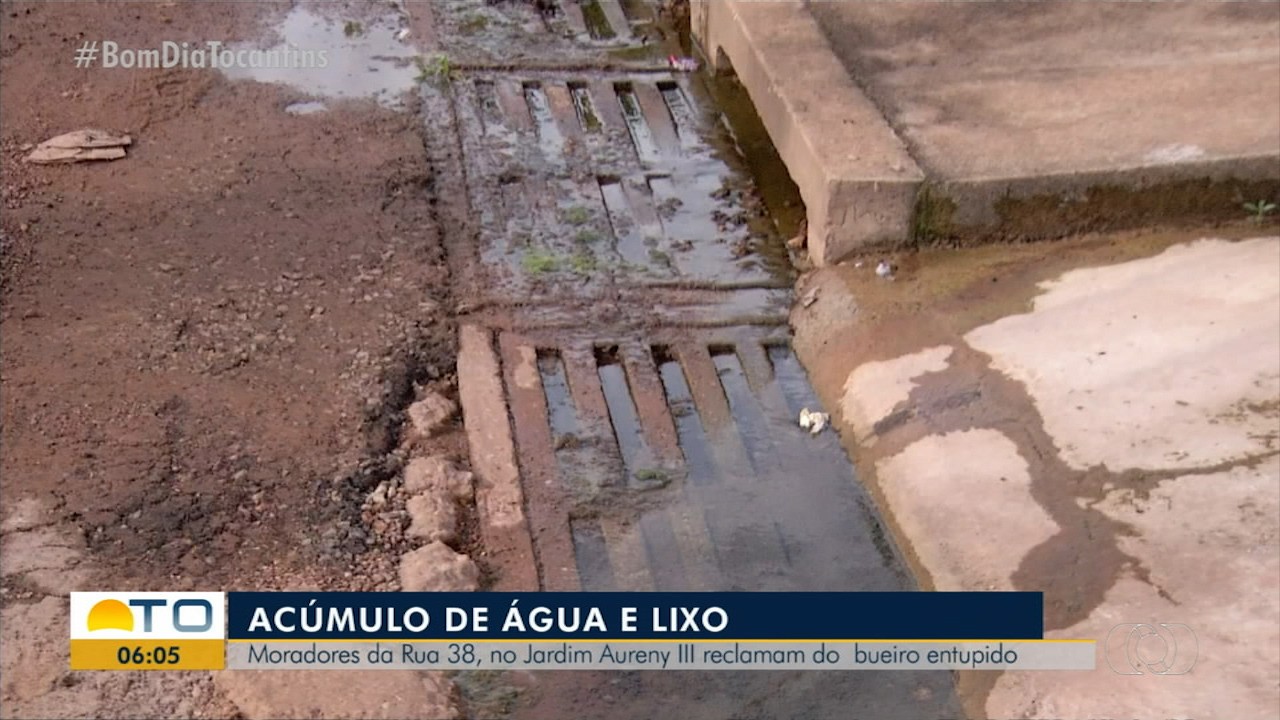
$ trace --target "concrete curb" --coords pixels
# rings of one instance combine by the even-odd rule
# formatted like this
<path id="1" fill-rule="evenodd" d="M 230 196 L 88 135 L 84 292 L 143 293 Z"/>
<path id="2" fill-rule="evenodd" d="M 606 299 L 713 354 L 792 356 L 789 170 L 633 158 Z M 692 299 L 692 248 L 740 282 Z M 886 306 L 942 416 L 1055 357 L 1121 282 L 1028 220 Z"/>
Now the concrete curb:
<path id="1" fill-rule="evenodd" d="M 940 237 L 985 235 L 998 238 L 1057 237 L 1100 229 L 1116 229 L 1155 224 L 1174 218 L 1220 220 L 1223 207 L 1238 209 L 1240 202 L 1274 195 L 1280 187 L 1280 156 L 1260 155 L 1098 169 L 1084 169 L 1071 173 L 1008 177 L 977 177 L 927 182 L 930 192 L 953 208 L 943 227 L 935 228 Z M 1036 222 L 1035 213 L 1054 209 L 1053 225 Z"/>
<path id="2" fill-rule="evenodd" d="M 503 390 L 501 366 L 490 331 L 476 325 L 463 325 L 459 332 L 458 381 L 463 415 L 471 456 L 471 465 L 476 481 L 476 500 L 484 546 L 491 557 L 498 560 L 504 571 L 497 579 L 494 589 L 506 591 L 538 590 L 540 584 L 529 526 L 524 513 L 524 496 L 521 486 L 512 433 Z"/>
<path id="3" fill-rule="evenodd" d="M 873 102 L 856 86 L 830 48 L 818 24 L 801 3 L 752 3 L 733 0 L 707 0 L 691 4 L 691 18 L 695 35 L 718 68 L 730 61 L 800 191 L 808 212 L 808 244 L 811 257 L 820 265 L 835 262 L 853 253 L 860 245 L 892 243 L 909 236 L 917 192 L 925 175 Z"/>

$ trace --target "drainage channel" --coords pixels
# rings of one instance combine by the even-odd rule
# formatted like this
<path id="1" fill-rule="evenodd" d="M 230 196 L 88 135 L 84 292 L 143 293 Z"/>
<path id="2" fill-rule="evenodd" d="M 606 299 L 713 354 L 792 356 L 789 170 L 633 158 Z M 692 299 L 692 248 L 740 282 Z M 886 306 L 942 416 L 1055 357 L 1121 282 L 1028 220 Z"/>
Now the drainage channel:
<path id="1" fill-rule="evenodd" d="M 909 589 L 913 584 L 834 433 L 813 436 L 796 425 L 794 408 L 816 406 L 813 393 L 781 327 L 753 326 L 650 329 L 638 334 L 614 334 L 608 328 L 491 330 L 490 340 L 501 367 L 510 417 L 540 589 L 560 591 L 884 591 Z M 949 673 L 821 673 L 816 676 L 781 672 L 634 673 L 621 690 L 606 676 L 568 681 L 555 677 L 518 717 L 595 716 L 579 685 L 623 694 L 629 709 L 617 717 L 652 717 L 668 709 L 696 717 L 787 717 L 802 703 L 804 718 L 847 718 L 854 707 L 879 706 L 876 717 L 958 717 Z"/>
<path id="2" fill-rule="evenodd" d="M 450 264 L 472 293 L 459 366 L 497 368 L 482 394 L 492 406 L 463 397 L 464 412 L 507 423 L 478 451 L 509 458 L 516 467 L 526 540 L 511 541 L 507 524 L 502 547 L 488 549 L 537 572 L 496 578 L 495 588 L 559 591 L 865 591 L 910 589 L 913 583 L 834 432 L 811 435 L 795 423 L 800 408 L 820 406 L 787 340 L 794 276 L 778 231 L 753 180 L 740 138 L 758 147 L 761 132 L 728 124 L 704 78 L 646 68 L 596 70 L 577 60 L 573 71 L 519 68 L 458 70 L 448 83 L 423 86 L 429 150 L 466 193 L 465 214 L 450 246 Z M 674 712 L 691 717 L 949 717 L 959 715 L 949 673 L 717 673 L 534 674 L 540 691 L 512 710 L 515 717 L 595 716 L 604 695 L 615 697 L 610 716 L 639 718 Z M 643 30 L 633 2 L 539 2 L 540 14 L 501 27 L 542 27 L 557 37 L 546 48 L 569 38 L 576 52 L 628 44 Z"/>
<path id="3" fill-rule="evenodd" d="M 709 110 L 694 102 L 690 79 L 665 73 L 617 74 L 518 72 L 460 72 L 447 99 L 459 134 L 472 207 L 479 221 L 478 259 L 484 267 L 488 300 L 502 304 L 527 304 L 531 298 L 571 294 L 578 297 L 606 294 L 610 286 L 780 290 L 774 295 L 785 297 L 789 283 L 787 262 L 771 222 L 744 175 L 741 160 L 724 151 L 731 139 L 706 132 L 717 126 Z"/>
<path id="4" fill-rule="evenodd" d="M 558 334 L 498 333 L 507 380 L 521 468 L 544 468 L 546 479 L 536 491 L 534 546 L 572 549 L 577 571 L 547 586 L 556 590 L 894 590 L 908 582 L 892 549 L 878 540 L 884 534 L 834 434 L 814 436 L 796 426 L 792 406 L 815 404 L 781 333 L 757 328 L 731 328 L 689 333 L 683 330 L 656 331 L 644 337 L 566 342 Z M 557 511 L 539 514 L 538 503 Z"/>

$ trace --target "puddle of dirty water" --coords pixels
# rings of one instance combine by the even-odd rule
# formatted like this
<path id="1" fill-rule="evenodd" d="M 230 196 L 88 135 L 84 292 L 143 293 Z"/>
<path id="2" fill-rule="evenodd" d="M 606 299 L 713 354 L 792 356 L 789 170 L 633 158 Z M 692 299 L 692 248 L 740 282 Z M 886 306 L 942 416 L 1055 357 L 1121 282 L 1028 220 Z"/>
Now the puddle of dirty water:
<path id="1" fill-rule="evenodd" d="M 773 432 L 763 414 L 762 409 L 755 399 L 733 346 L 714 346 L 710 349 L 722 390 L 728 401 L 729 407 L 743 444 L 750 458 L 751 465 L 758 476 L 778 470 L 775 464 L 776 458 L 771 451 Z"/>
<path id="2" fill-rule="evenodd" d="M 636 44 L 633 26 L 651 24 L 653 11 L 642 1 L 622 3 L 617 0 L 542 0 L 535 2 L 480 0 L 452 0 L 434 4 L 433 15 L 439 34 L 450 56 L 478 63 L 513 63 L 525 58 L 553 58 L 561 63 L 588 62 L 639 49 L 637 56 L 650 54 L 647 47 Z"/>
<path id="3" fill-rule="evenodd" d="M 285 84 L 311 95 L 338 98 L 371 98 L 388 107 L 402 108 L 402 94 L 413 87 L 419 71 L 414 61 L 416 53 L 408 43 L 398 37 L 403 29 L 402 20 L 398 15 L 389 15 L 372 20 L 356 21 L 327 17 L 306 7 L 296 5 L 273 29 L 281 41 L 269 48 L 236 43 L 230 50 L 261 50 L 279 57 L 287 57 L 287 61 L 263 62 L 261 67 L 244 67 L 237 65 L 222 70 L 228 78 Z M 305 53 L 310 60 L 298 60 Z"/>
<path id="4" fill-rule="evenodd" d="M 526 303 L 530 294 L 574 291 L 579 296 L 614 283 L 638 286 L 687 283 L 729 288 L 789 286 L 792 272 L 785 249 L 747 170 L 748 166 L 714 110 L 705 104 L 709 97 L 688 79 L 667 74 L 566 73 L 478 73 L 454 82 L 454 100 L 467 163 L 478 180 L 471 189 L 482 223 L 480 254 L 491 277 L 491 291 Z M 590 224 L 568 221 L 566 210 L 591 217 Z M 548 281 L 572 276 L 582 280 L 580 286 Z"/>
<path id="5" fill-rule="evenodd" d="M 537 351 L 537 364 L 546 402 L 555 456 L 560 467 L 562 484 L 569 493 L 574 507 L 588 508 L 610 488 L 626 484 L 619 481 L 618 474 L 624 471 L 622 463 L 601 448 L 604 430 L 581 420 L 569 384 L 567 368 L 559 351 L 545 348 Z"/>
<path id="6" fill-rule="evenodd" d="M 570 438 L 577 432 L 577 424 L 563 364 L 558 355 L 548 351 L 542 351 L 537 354 L 537 363 L 546 398 L 550 423 L 554 439 L 557 444 L 571 442 Z"/>
<path id="7" fill-rule="evenodd" d="M 834 433 L 812 435 L 796 426 L 797 407 L 820 408 L 796 358 L 782 341 L 747 338 L 675 349 L 666 343 L 651 343 L 625 363 L 617 346 L 600 345 L 569 367 L 556 351 L 540 350 L 538 365 L 560 475 L 569 487 L 592 476 L 594 486 L 614 488 L 612 494 L 593 496 L 594 512 L 574 518 L 574 544 L 584 588 L 626 590 L 890 590 L 910 586 Z M 678 466 L 658 466 L 652 427 L 641 413 L 637 372 L 657 379 L 663 403 L 676 432 Z M 674 482 L 665 496 L 647 493 L 645 470 L 659 471 Z M 601 397 L 607 416 L 591 428 L 592 410 L 580 404 L 593 395 Z"/>
<path id="8" fill-rule="evenodd" d="M 694 90 L 704 94 L 709 105 L 720 109 L 722 134 L 717 140 L 735 148 L 734 156 L 742 158 L 780 234 L 785 238 L 794 235 L 806 213 L 799 191 L 772 142 L 745 89 L 733 76 L 701 72 L 698 82 L 693 84 Z M 785 248 L 778 248 L 781 252 L 781 259 L 785 259 Z"/>
<path id="9" fill-rule="evenodd" d="M 709 442 L 683 370 L 668 346 L 655 344 L 652 348 L 654 362 L 658 365 L 660 381 L 664 387 L 669 408 L 677 431 L 678 441 L 685 459 L 689 481 L 696 486 L 711 485 L 715 480 L 715 471 Z"/>
<path id="10" fill-rule="evenodd" d="M 641 429 L 640 420 L 624 368 L 615 348 L 598 347 L 596 351 L 597 373 L 604 395 L 614 436 L 617 441 L 627 478 L 624 484 L 630 487 L 647 487 L 661 482 L 666 476 L 666 471 L 659 467 Z"/>
<path id="11" fill-rule="evenodd" d="M 768 344 L 766 348 L 767 355 L 788 408 L 793 417 L 798 417 L 802 409 L 821 412 L 822 406 L 807 378 L 805 371 L 790 348 L 781 344 Z"/>
<path id="12" fill-rule="evenodd" d="M 836 438 L 830 433 L 814 437 L 797 427 L 776 374 L 753 388 L 742 365 L 739 347 L 715 346 L 709 348 L 719 387 L 707 390 L 718 391 L 727 403 L 730 417 L 721 419 L 719 428 L 705 425 L 700 429 L 708 447 L 681 445 L 687 459 L 711 456 L 712 482 L 688 485 L 685 502 L 703 511 L 706 532 L 713 545 L 726 589 L 809 590 L 892 590 L 909 586 L 895 557 L 885 557 L 878 544 L 867 539 L 883 536 L 877 522 L 863 511 L 868 503 Z M 685 391 L 678 381 L 665 387 L 669 403 L 676 407 Z M 662 373 L 664 382 L 679 377 L 672 368 Z M 681 439 L 698 436 L 690 427 Z M 654 562 L 668 562 L 671 558 L 653 558 Z M 709 423 L 704 412 L 699 422 Z"/>
<path id="13" fill-rule="evenodd" d="M 584 130 L 590 133 L 599 131 L 603 125 L 596 111 L 590 94 L 585 83 L 579 81 L 567 83 L 569 88 L 576 112 Z"/>
<path id="14" fill-rule="evenodd" d="M 551 159 L 563 158 L 564 139 L 552 115 L 548 99 L 540 84 L 536 82 L 525 82 L 524 87 L 524 96 L 535 125 L 536 134 L 541 146 L 544 157 Z"/>
<path id="15" fill-rule="evenodd" d="M 608 557 L 609 553 L 603 530 L 599 520 L 592 518 L 577 518 L 571 520 L 570 526 L 573 538 L 576 560 L 582 580 L 582 590 L 589 592 L 604 592 L 614 589 L 616 583 Z"/>
<path id="16" fill-rule="evenodd" d="M 633 144 L 641 162 L 648 163 L 656 163 L 661 159 L 662 153 L 645 118 L 631 83 L 615 83 L 614 88 Z"/>
<path id="17" fill-rule="evenodd" d="M 589 34 L 593 39 L 600 40 L 614 39 L 616 35 L 598 0 L 587 0 L 579 5 Z"/>

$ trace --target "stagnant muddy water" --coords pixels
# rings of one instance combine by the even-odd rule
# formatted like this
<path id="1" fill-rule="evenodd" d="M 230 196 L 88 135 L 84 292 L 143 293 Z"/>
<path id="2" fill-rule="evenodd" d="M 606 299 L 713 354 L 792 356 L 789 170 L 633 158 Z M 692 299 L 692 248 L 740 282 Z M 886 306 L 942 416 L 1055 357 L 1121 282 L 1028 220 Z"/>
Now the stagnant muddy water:
<path id="1" fill-rule="evenodd" d="M 395 89 L 415 86 L 443 220 L 456 297 L 466 298 L 462 321 L 486 327 L 500 354 L 541 588 L 557 590 L 901 590 L 914 584 L 834 433 L 811 435 L 795 423 L 801 408 L 821 409 L 787 338 L 794 273 L 783 241 L 804 214 L 795 191 L 741 88 L 730 78 L 674 72 L 664 65 L 667 52 L 683 53 L 676 32 L 645 3 L 600 1 L 539 3 L 463 2 L 431 5 L 441 54 L 417 61 L 403 38 L 404 18 L 374 18 L 358 29 L 295 9 L 278 30 L 286 43 L 319 36 L 362 49 L 366 70 L 345 64 L 304 78 L 263 76 L 323 97 L 368 96 L 390 104 Z M 665 714 L 686 717 L 930 718 L 959 716 L 949 673 L 690 672 L 686 673 L 561 673 L 457 675 L 473 716 L 650 718 Z M 324 112 L 320 99 L 297 105 L 293 113 Z"/>

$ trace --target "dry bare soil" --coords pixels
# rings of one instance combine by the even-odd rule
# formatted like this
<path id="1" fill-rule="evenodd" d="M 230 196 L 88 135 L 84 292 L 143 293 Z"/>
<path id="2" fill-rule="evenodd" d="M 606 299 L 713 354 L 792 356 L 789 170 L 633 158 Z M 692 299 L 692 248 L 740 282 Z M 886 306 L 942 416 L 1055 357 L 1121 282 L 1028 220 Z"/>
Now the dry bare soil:
<path id="1" fill-rule="evenodd" d="M 4 610 L 4 715 L 225 714 L 205 680 L 78 679 L 65 671 L 65 627 L 58 595 L 70 589 L 383 588 L 394 584 L 394 568 L 375 549 L 398 540 L 369 536 L 359 520 L 360 503 L 368 489 L 395 468 L 398 425 L 416 384 L 452 391 L 453 331 L 448 318 L 448 277 L 434 216 L 435 194 L 415 116 L 361 101 L 334 104 L 328 112 L 302 116 L 284 111 L 298 97 L 287 87 L 228 81 L 212 70 L 77 70 L 72 51 L 88 37 L 113 38 L 126 48 L 173 41 L 243 37 L 287 7 L 264 3 L 4 4 L 0 21 L 0 167 L 3 171 L 1 340 L 2 344 L 4 558 L 0 605 Z M 35 167 L 21 161 L 32 143 L 87 126 L 132 134 L 128 158 L 106 163 Z M 449 452 L 461 451 L 460 432 L 438 441 Z M 156 697 L 164 682 L 192 686 Z"/>

